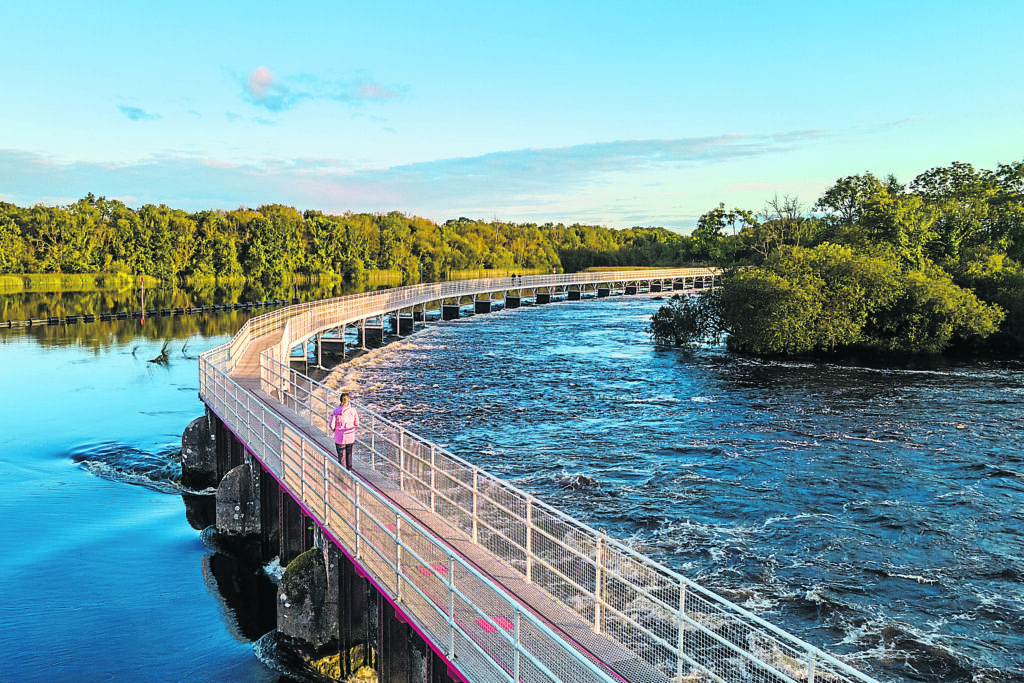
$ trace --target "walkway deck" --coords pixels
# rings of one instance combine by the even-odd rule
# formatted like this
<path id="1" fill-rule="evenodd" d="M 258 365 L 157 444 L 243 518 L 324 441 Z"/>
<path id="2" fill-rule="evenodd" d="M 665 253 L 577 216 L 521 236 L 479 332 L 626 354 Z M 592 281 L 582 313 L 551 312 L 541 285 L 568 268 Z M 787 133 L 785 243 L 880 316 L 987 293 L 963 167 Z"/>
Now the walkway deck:
<path id="1" fill-rule="evenodd" d="M 201 396 L 236 435 L 435 648 L 469 681 L 641 681 L 653 683 L 711 681 L 873 681 L 831 656 L 795 638 L 647 558 L 363 408 L 354 473 L 336 463 L 325 420 L 337 402 L 336 392 L 288 368 L 291 347 L 328 328 L 455 297 L 502 290 L 507 280 L 425 285 L 292 307 L 252 319 L 230 343 L 200 356 Z M 672 282 L 675 278 L 714 277 L 712 272 L 693 269 L 530 277 L 525 286 L 536 288 L 622 282 Z"/>

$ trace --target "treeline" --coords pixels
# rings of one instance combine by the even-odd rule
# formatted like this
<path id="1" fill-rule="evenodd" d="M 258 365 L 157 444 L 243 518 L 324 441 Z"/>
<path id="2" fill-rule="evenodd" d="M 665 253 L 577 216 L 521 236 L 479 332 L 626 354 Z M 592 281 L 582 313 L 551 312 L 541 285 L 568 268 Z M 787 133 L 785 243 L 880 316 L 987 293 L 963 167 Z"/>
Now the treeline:
<path id="1" fill-rule="evenodd" d="M 731 269 L 721 289 L 695 300 L 675 299 L 653 317 L 651 331 L 657 339 L 680 345 L 725 336 L 729 349 L 759 355 L 827 354 L 855 350 L 907 353 L 935 353 L 955 349 L 983 349 L 1020 354 L 1024 345 L 1024 161 L 983 171 L 963 162 L 931 169 L 904 186 L 891 176 L 883 179 L 869 173 L 841 178 L 807 210 L 792 198 L 773 199 L 761 213 L 721 206 L 703 215 L 694 233 L 694 250 Z"/>
<path id="2" fill-rule="evenodd" d="M 479 269 L 559 269 L 572 272 L 593 266 L 681 265 L 695 258 L 693 238 L 660 228 L 608 229 L 600 226 L 490 222 L 461 218 L 440 224 L 400 213 L 331 215 L 274 204 L 248 210 L 187 212 L 162 205 L 147 205 L 135 210 L 118 201 L 90 195 L 68 206 L 37 206 L 26 208 L 0 202 L 0 273 L 108 273 L 153 276 L 165 282 L 182 283 L 206 279 L 239 278 L 261 281 L 284 281 L 296 275 L 339 277 L 358 281 L 366 270 L 399 270 L 408 281 L 445 279 L 452 271 Z"/>

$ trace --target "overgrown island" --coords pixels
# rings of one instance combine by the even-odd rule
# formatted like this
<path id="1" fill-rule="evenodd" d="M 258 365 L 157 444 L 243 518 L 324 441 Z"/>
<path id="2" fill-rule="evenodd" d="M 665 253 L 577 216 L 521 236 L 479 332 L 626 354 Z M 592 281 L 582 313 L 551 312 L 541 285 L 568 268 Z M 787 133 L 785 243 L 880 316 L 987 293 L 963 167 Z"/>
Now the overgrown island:
<path id="1" fill-rule="evenodd" d="M 24 274 L 102 274 L 107 280 L 132 282 L 140 276 L 167 284 L 239 281 L 277 282 L 340 279 L 359 282 L 369 270 L 389 270 L 405 282 L 444 280 L 477 270 L 521 272 L 577 271 L 594 267 L 648 267 L 712 265 L 725 271 L 721 287 L 695 296 L 675 296 L 652 317 L 651 334 L 660 342 L 683 346 L 723 339 L 732 351 L 757 355 L 830 355 L 866 351 L 877 354 L 977 351 L 1018 356 L 1024 348 L 1024 161 L 986 170 L 959 162 L 922 173 L 906 185 L 868 173 L 840 178 L 810 207 L 791 197 L 772 198 L 760 212 L 720 205 L 702 215 L 690 236 L 659 228 L 608 229 L 602 226 L 492 222 L 461 218 L 440 223 L 399 213 L 327 215 L 276 204 L 226 211 L 187 212 L 162 205 L 133 209 L 118 201 L 90 195 L 66 207 L 0 205 L 0 281 Z"/>

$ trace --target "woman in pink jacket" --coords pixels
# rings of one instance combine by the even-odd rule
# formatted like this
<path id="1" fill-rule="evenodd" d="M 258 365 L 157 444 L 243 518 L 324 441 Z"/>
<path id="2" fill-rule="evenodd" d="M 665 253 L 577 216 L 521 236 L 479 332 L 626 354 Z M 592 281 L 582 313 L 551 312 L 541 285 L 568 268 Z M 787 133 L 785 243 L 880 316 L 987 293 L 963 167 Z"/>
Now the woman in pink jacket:
<path id="1" fill-rule="evenodd" d="M 355 441 L 355 431 L 360 423 L 357 411 L 350 403 L 349 394 L 341 394 L 340 404 L 333 412 L 328 425 L 334 431 L 334 440 L 339 462 L 348 469 L 352 469 L 353 446 Z"/>

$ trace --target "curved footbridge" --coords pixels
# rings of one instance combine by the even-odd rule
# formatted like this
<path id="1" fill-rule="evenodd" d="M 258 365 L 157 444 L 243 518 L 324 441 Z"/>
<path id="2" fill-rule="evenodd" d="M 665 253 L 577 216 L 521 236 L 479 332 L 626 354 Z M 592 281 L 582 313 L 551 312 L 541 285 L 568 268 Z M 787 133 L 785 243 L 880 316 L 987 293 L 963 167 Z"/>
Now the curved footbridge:
<path id="1" fill-rule="evenodd" d="M 201 399 L 354 565 L 357 572 L 367 577 L 458 678 L 466 681 L 817 682 L 873 680 L 621 543 L 364 408 L 352 473 L 337 464 L 326 421 L 338 401 L 338 393 L 291 368 L 292 350 L 329 331 L 355 327 L 365 345 L 368 326 L 391 318 L 400 333 L 429 311 L 459 306 L 504 301 L 507 307 L 555 299 L 713 286 L 717 273 L 706 268 L 531 276 L 425 284 L 294 305 L 249 320 L 231 341 L 200 356 Z"/>

